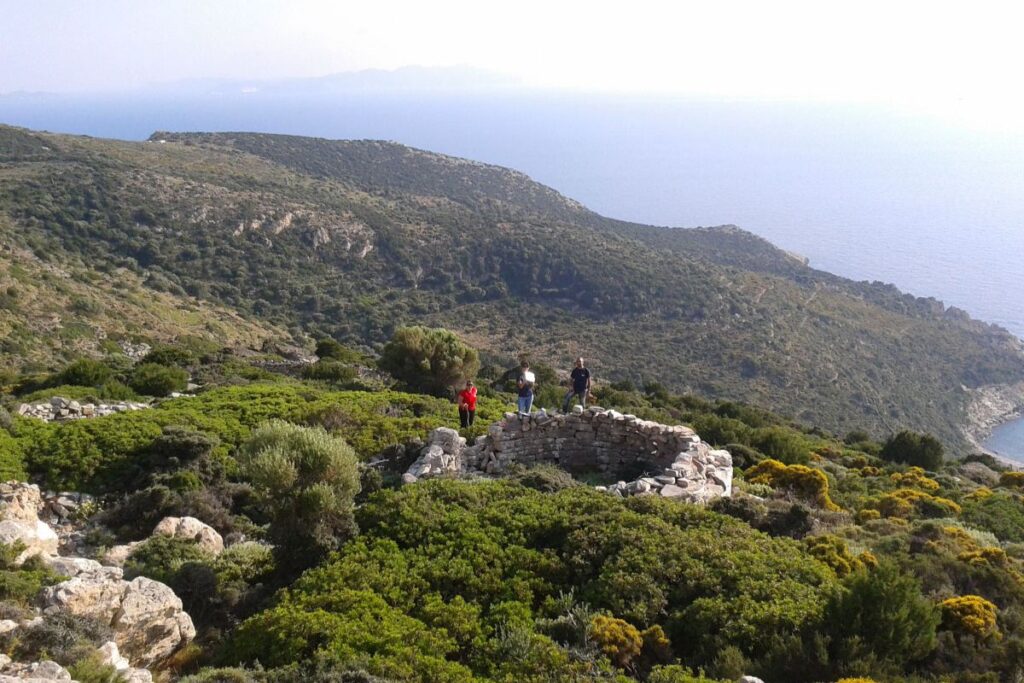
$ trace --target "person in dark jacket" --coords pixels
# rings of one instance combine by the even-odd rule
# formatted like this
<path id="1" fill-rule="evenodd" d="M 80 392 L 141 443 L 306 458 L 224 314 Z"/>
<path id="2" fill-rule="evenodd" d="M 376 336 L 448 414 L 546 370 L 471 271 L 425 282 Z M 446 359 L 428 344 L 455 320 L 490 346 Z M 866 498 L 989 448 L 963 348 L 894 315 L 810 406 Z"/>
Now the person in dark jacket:
<path id="1" fill-rule="evenodd" d="M 570 391 L 566 394 L 563 406 L 563 412 L 568 412 L 570 404 L 574 396 L 578 398 L 583 408 L 586 409 L 587 405 L 587 398 L 589 394 L 591 386 L 591 375 L 589 370 L 585 366 L 584 359 L 581 357 L 576 359 L 574 368 L 571 372 L 571 386 Z"/>

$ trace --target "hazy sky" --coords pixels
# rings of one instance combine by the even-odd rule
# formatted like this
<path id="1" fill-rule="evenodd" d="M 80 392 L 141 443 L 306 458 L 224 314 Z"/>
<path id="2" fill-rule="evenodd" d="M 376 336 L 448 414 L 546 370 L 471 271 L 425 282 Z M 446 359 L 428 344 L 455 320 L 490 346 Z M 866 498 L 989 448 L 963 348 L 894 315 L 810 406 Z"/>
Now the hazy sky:
<path id="1" fill-rule="evenodd" d="M 995 126 L 1024 120 L 1024 88 L 1020 87 L 1024 50 L 1016 2 L 808 1 L 593 2 L 520 0 L 506 3 L 448 0 L 426 2 L 294 0 L 0 0 L 0 92 L 122 89 L 150 83 L 200 77 L 276 78 L 409 65 L 470 65 L 517 75 L 530 85 L 595 89 L 667 92 L 701 96 L 838 100 L 878 103 Z"/>

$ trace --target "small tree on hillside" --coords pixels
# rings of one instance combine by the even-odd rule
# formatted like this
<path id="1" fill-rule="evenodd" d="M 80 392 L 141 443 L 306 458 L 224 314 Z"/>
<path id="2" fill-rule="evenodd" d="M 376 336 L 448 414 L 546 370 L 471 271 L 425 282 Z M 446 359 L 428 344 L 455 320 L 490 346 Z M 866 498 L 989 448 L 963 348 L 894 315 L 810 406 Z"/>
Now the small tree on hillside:
<path id="1" fill-rule="evenodd" d="M 886 440 L 879 455 L 884 460 L 918 466 L 931 471 L 937 470 L 942 464 L 944 457 L 944 450 L 942 444 L 934 437 L 928 434 L 920 434 L 909 431 L 902 431 Z"/>
<path id="2" fill-rule="evenodd" d="M 479 358 L 476 350 L 466 345 L 453 333 L 445 329 L 415 326 L 399 328 L 383 350 L 379 362 L 380 368 L 408 385 L 411 389 L 441 396 L 451 387 L 467 379 L 473 378 L 480 367 Z"/>
<path id="3" fill-rule="evenodd" d="M 356 454 L 343 439 L 329 435 L 324 429 L 303 427 L 280 421 L 274 421 L 258 427 L 240 450 L 239 457 L 243 473 L 261 496 L 263 509 L 270 521 L 270 536 L 276 545 L 279 565 L 287 570 L 300 570 L 312 565 L 355 533 L 356 529 L 353 514 L 353 501 L 360 488 Z"/>

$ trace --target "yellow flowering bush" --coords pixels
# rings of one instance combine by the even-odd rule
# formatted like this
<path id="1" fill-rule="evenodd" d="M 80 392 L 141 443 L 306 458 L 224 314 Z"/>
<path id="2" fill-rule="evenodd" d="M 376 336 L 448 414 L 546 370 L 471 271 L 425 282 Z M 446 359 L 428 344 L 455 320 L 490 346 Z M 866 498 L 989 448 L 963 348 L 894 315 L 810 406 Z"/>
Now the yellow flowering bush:
<path id="1" fill-rule="evenodd" d="M 622 619 L 600 614 L 592 618 L 590 636 L 600 649 L 616 666 L 625 667 L 635 658 L 639 655 L 644 644 L 643 637 L 638 629 Z"/>
<path id="2" fill-rule="evenodd" d="M 828 479 L 823 471 L 803 465 L 787 465 L 777 460 L 767 459 L 748 469 L 745 477 L 748 482 L 766 484 L 776 489 L 782 489 L 790 491 L 797 496 L 809 501 L 826 510 L 836 510 L 840 508 L 830 499 Z"/>
<path id="3" fill-rule="evenodd" d="M 925 472 L 922 468 L 914 466 L 909 468 L 904 472 L 893 473 L 890 478 L 893 482 L 902 487 L 917 488 L 929 492 L 937 491 L 940 487 L 938 482 L 926 476 Z"/>
<path id="4" fill-rule="evenodd" d="M 997 628 L 997 607 L 983 597 L 975 595 L 965 595 L 946 599 L 940 605 L 943 617 L 942 626 L 960 636 L 965 635 L 981 640 L 1001 637 Z"/>

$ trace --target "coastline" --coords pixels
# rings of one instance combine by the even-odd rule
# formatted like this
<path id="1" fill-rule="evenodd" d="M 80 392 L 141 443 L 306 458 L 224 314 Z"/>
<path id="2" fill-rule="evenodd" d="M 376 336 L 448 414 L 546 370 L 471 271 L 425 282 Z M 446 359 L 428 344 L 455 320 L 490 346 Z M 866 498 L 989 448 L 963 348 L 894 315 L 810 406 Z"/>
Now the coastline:
<path id="1" fill-rule="evenodd" d="M 1024 382 L 1001 385 L 992 385 L 967 390 L 971 395 L 966 412 L 966 423 L 962 430 L 968 442 L 979 452 L 990 455 L 1003 463 L 1016 469 L 1024 468 L 1024 462 L 1010 458 L 985 447 L 984 443 L 991 437 L 993 430 L 1002 425 L 1024 417 Z"/>

